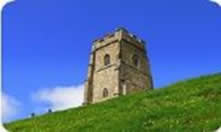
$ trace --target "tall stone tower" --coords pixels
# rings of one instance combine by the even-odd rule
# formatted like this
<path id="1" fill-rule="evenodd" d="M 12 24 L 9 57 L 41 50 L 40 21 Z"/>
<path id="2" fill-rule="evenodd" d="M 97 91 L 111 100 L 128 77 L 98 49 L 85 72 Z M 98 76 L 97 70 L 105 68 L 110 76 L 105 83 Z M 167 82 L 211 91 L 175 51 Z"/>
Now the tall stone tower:
<path id="1" fill-rule="evenodd" d="M 150 71 L 150 67 L 149 60 L 147 56 L 147 52 L 145 48 L 145 42 L 134 35 L 130 33 L 124 28 L 119 28 L 113 33 L 109 34 L 105 36 L 101 39 L 94 41 L 91 54 L 90 55 L 90 61 L 88 69 L 88 74 L 87 79 L 85 82 L 84 100 L 84 104 L 90 104 L 99 102 L 115 97 L 128 94 L 134 92 L 139 91 L 143 91 L 153 89 L 153 85 L 152 76 Z"/>

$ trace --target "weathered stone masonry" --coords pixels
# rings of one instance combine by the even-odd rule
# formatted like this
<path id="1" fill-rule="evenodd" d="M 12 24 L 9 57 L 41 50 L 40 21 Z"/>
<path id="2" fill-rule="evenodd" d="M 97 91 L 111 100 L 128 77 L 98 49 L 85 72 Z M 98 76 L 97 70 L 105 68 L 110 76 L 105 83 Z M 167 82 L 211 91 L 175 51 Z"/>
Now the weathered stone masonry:
<path id="1" fill-rule="evenodd" d="M 92 51 L 90 55 L 90 60 L 88 70 L 87 80 L 85 82 L 84 100 L 84 104 L 89 104 L 103 101 L 121 95 L 125 95 L 134 92 L 144 90 L 153 89 L 153 85 L 152 76 L 150 70 L 150 65 L 145 46 L 145 42 L 134 35 L 130 33 L 124 28 L 118 28 L 114 33 L 106 35 L 103 39 L 95 40 L 92 47 Z"/>

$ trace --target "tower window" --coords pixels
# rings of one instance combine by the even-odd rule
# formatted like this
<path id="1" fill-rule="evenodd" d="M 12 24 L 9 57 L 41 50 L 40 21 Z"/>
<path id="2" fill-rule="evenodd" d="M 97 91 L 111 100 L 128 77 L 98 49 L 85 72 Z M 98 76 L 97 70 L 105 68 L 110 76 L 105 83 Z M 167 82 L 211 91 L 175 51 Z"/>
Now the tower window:
<path id="1" fill-rule="evenodd" d="M 104 58 L 104 64 L 105 66 L 110 64 L 110 55 L 106 54 Z"/>
<path id="2" fill-rule="evenodd" d="M 108 89 L 106 88 L 104 88 L 103 92 L 103 96 L 104 98 L 108 96 Z"/>
<path id="3" fill-rule="evenodd" d="M 139 63 L 139 60 L 137 55 L 135 55 L 132 57 L 133 65 L 137 67 L 138 67 Z"/>

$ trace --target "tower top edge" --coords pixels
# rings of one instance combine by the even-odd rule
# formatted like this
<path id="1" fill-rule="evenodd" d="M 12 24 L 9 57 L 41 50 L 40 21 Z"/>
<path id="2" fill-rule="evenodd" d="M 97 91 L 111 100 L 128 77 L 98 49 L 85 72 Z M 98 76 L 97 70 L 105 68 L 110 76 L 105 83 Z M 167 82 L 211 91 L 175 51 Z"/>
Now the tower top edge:
<path id="1" fill-rule="evenodd" d="M 92 41 L 93 43 L 94 44 L 104 42 L 106 40 L 114 37 L 118 35 L 116 34 L 123 34 L 127 36 L 127 37 L 131 37 L 133 39 L 137 41 L 141 44 L 145 45 L 146 43 L 144 40 L 138 37 L 134 34 L 128 31 L 128 29 L 124 27 L 118 27 L 112 32 L 106 33 L 103 37 L 99 38 L 96 39 Z"/>

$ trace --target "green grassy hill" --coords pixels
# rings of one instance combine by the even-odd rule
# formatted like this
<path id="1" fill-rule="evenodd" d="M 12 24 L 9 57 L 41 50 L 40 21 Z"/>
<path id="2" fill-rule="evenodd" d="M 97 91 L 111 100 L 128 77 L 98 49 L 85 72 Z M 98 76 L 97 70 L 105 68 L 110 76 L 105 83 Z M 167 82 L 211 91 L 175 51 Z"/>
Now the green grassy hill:
<path id="1" fill-rule="evenodd" d="M 128 96 L 121 97 L 101 103 L 84 107 L 74 109 L 70 109 L 66 111 L 53 113 L 29 119 L 14 122 L 6 125 L 6 128 L 12 132 L 110 132 L 141 132 L 145 131 L 150 132 L 176 132 L 193 132 L 212 132 L 221 126 L 221 74 L 217 74 L 215 75 L 203 76 L 198 78 L 176 83 L 176 84 L 161 89 L 157 89 L 153 91 L 146 93 L 145 92 L 133 94 Z"/>

